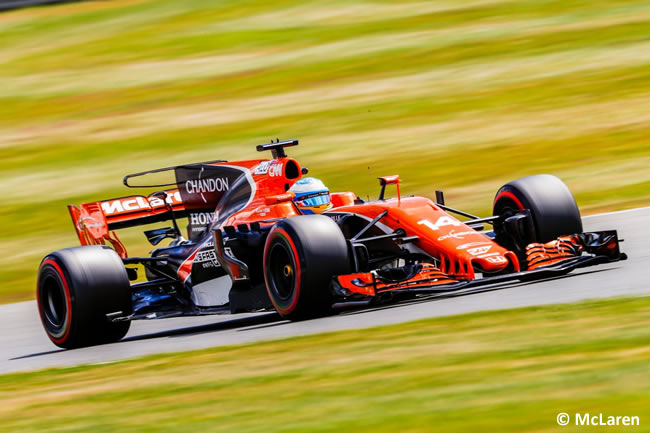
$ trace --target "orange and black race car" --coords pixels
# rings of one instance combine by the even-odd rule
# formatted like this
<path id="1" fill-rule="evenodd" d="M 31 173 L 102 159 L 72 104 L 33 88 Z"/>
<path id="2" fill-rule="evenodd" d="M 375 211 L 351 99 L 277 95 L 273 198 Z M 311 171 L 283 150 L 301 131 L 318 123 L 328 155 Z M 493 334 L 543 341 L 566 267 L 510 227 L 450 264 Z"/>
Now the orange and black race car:
<path id="1" fill-rule="evenodd" d="M 535 175 L 512 181 L 497 191 L 491 216 L 481 218 L 447 206 L 441 191 L 436 191 L 436 200 L 414 196 L 401 196 L 399 176 L 381 177 L 379 199 L 365 202 L 351 192 L 299 194 L 293 192 L 307 172 L 296 160 L 286 156 L 285 147 L 298 145 L 297 139 L 257 146 L 257 151 L 271 151 L 274 158 L 232 162 L 214 161 L 177 166 L 127 175 L 123 182 L 128 187 L 164 188 L 148 196 L 136 195 L 68 207 L 82 246 L 58 250 L 44 257 L 38 272 L 37 297 L 42 322 L 51 341 L 59 347 L 71 348 L 117 341 L 126 335 L 132 320 L 181 316 L 275 310 L 286 319 L 297 320 L 325 314 L 344 304 L 375 304 L 479 286 L 547 278 L 581 267 L 627 258 L 620 250 L 616 231 L 583 233 L 579 208 L 565 184 L 553 175 Z M 143 232 L 154 248 L 147 257 L 130 257 L 114 230 L 169 220 L 171 226 Z M 133 184 L 165 172 L 173 174 L 175 182 L 152 185 Z M 328 205 L 320 215 L 304 209 L 305 196 Z M 188 218 L 186 239 L 176 223 L 179 218 Z M 386 199 L 388 187 L 397 195 Z"/>

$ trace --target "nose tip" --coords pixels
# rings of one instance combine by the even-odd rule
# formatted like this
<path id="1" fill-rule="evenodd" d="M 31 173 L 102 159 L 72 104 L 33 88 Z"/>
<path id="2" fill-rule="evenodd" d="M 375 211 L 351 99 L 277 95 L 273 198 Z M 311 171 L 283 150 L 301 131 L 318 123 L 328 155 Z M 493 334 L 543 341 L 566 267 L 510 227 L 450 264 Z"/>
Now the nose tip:
<path id="1" fill-rule="evenodd" d="M 472 258 L 472 265 L 480 269 L 480 271 L 485 272 L 492 273 L 501 271 L 507 267 L 509 262 L 507 258 L 500 255 L 501 254 L 482 258 Z"/>

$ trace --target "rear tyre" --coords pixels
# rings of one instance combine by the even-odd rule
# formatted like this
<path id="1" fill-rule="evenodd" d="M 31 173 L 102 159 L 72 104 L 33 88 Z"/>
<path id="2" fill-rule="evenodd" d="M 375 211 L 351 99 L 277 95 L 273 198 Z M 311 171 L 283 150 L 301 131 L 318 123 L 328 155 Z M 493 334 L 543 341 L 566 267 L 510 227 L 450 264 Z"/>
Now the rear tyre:
<path id="1" fill-rule="evenodd" d="M 343 234 L 337 224 L 328 217 L 320 215 L 305 215 L 286 219 L 277 223 L 270 231 L 265 244 L 263 261 L 265 282 L 269 297 L 275 308 L 282 317 L 292 320 L 298 320 L 320 316 L 330 311 L 333 300 L 330 285 L 332 276 L 350 273 L 350 262 L 347 243 Z"/>
<path id="2" fill-rule="evenodd" d="M 55 345 L 68 349 L 114 342 L 124 337 L 129 330 L 130 322 L 110 322 L 105 314 L 117 312 L 127 315 L 132 312 L 132 305 L 129 280 L 124 266 L 118 255 L 111 248 L 100 246 L 83 246 L 60 250 L 47 255 L 41 263 L 38 274 L 37 289 L 37 298 L 40 317 L 47 335 Z"/>

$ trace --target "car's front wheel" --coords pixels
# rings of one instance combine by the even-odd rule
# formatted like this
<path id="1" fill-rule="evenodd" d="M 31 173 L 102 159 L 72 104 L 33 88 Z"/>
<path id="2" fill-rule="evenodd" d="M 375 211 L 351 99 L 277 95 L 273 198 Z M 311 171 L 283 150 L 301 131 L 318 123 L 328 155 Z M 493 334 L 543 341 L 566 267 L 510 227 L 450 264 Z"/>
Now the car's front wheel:
<path id="1" fill-rule="evenodd" d="M 532 230 L 522 230 L 526 236 L 520 236 L 519 242 L 513 243 L 512 236 L 505 233 L 506 229 L 503 225 L 497 230 L 497 241 L 506 247 L 515 251 L 521 259 L 525 258 L 524 248 L 529 243 L 536 242 L 545 243 L 564 235 L 581 233 L 583 229 L 580 213 L 575 200 L 567 186 L 558 178 L 552 175 L 544 174 L 524 177 L 510 182 L 499 189 L 495 197 L 493 205 L 493 215 L 498 215 L 504 219 L 514 215 L 518 212 L 526 209 L 530 211 Z"/>

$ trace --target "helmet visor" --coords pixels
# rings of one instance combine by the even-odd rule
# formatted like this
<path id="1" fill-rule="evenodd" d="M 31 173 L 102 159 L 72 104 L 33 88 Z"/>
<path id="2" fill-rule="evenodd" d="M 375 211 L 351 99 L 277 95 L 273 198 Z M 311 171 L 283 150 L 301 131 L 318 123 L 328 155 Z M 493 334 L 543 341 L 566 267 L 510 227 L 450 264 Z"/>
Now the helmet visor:
<path id="1" fill-rule="evenodd" d="M 329 191 L 319 191 L 321 192 L 310 193 L 295 197 L 294 200 L 299 206 L 306 207 L 314 207 L 329 204 L 330 202 L 330 198 Z"/>

